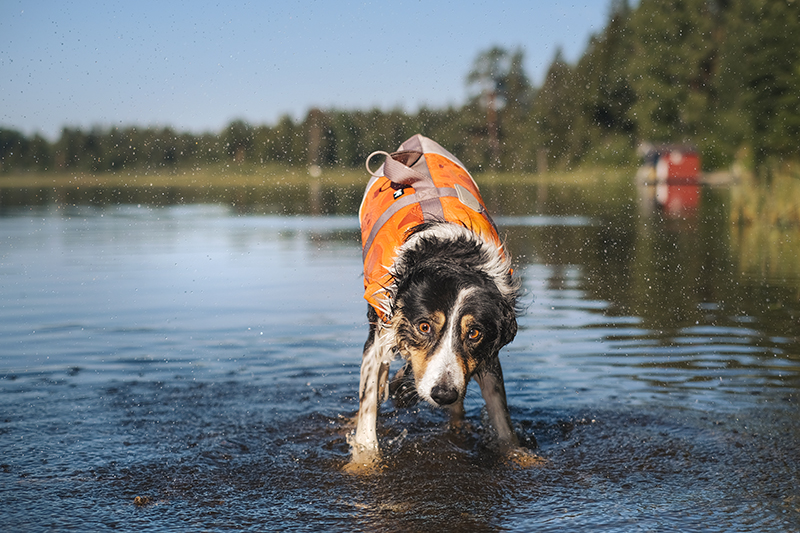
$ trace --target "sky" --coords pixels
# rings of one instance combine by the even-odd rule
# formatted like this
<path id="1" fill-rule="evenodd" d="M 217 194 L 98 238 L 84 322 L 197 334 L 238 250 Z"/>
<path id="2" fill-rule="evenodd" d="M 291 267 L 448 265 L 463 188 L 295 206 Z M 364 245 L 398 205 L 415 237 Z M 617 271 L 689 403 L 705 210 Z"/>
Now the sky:
<path id="1" fill-rule="evenodd" d="M 601 32 L 609 17 L 610 0 L 574 0 L 567 2 L 537 0 L 441 1 L 400 0 L 388 1 L 343 0 L 185 1 L 139 1 L 0 0 L 0 126 L 55 139 L 63 127 L 168 126 L 180 131 L 217 132 L 234 119 L 256 124 L 275 124 L 284 114 L 300 120 L 311 109 L 401 109 L 413 113 L 423 106 L 438 108 L 465 104 L 469 94 L 465 79 L 479 53 L 495 46 L 525 51 L 525 71 L 535 85 L 540 84 L 558 48 L 571 63 L 581 57 L 592 35 Z"/>

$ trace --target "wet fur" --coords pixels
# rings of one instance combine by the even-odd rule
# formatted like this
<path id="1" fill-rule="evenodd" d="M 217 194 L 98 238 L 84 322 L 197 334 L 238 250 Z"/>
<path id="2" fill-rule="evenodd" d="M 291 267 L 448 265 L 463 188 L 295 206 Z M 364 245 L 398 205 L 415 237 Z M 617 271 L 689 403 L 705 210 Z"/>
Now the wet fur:
<path id="1" fill-rule="evenodd" d="M 517 438 L 512 429 L 498 354 L 501 348 L 513 340 L 517 330 L 516 315 L 518 283 L 511 275 L 509 258 L 495 245 L 486 241 L 466 227 L 446 222 L 434 222 L 420 225 L 411 232 L 390 270 L 393 280 L 384 309 L 389 320 L 388 324 L 381 323 L 374 309 L 367 307 L 370 329 L 362 361 L 357 429 L 350 439 L 354 463 L 374 461 L 379 451 L 376 430 L 378 404 L 390 394 L 399 405 L 410 405 L 421 399 L 437 407 L 445 407 L 457 418 L 463 416 L 463 401 L 470 378 L 477 381 L 486 402 L 488 417 L 501 449 L 510 450 L 518 448 Z M 389 382 L 389 363 L 399 356 L 406 363 Z"/>

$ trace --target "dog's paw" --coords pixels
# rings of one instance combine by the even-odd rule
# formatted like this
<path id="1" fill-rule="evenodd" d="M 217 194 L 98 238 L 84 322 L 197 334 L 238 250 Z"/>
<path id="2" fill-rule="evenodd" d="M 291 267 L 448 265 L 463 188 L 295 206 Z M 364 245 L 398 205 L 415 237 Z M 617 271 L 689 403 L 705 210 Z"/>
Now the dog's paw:
<path id="1" fill-rule="evenodd" d="M 381 470 L 381 462 L 378 456 L 368 461 L 364 461 L 353 459 L 342 467 L 343 472 L 350 475 L 365 476 L 373 475 Z"/>
<path id="2" fill-rule="evenodd" d="M 362 450 L 358 451 L 354 448 L 352 452 L 350 461 L 344 465 L 343 472 L 353 475 L 370 475 L 376 473 L 381 470 L 382 466 L 380 455 L 377 450 Z"/>
<path id="3" fill-rule="evenodd" d="M 549 462 L 548 460 L 524 448 L 516 446 L 518 447 L 512 447 L 504 451 L 505 460 L 512 465 L 521 468 L 529 468 L 546 466 Z"/>
<path id="4" fill-rule="evenodd" d="M 365 445 L 355 441 L 355 431 L 347 435 L 347 441 L 351 448 L 351 459 L 343 468 L 344 473 L 359 475 L 368 475 L 377 472 L 381 466 L 381 461 L 379 448 L 375 445 Z"/>

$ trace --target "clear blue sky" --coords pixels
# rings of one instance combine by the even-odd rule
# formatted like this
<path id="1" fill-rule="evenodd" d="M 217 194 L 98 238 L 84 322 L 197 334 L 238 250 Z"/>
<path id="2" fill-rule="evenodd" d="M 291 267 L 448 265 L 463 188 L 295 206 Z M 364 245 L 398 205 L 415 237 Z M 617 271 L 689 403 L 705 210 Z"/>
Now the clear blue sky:
<path id="1" fill-rule="evenodd" d="M 185 131 L 217 131 L 233 119 L 272 124 L 285 113 L 299 119 L 312 107 L 348 109 L 399 108 L 414 112 L 421 106 L 438 107 L 463 104 L 468 96 L 465 78 L 477 54 L 494 45 L 525 50 L 527 74 L 539 85 L 559 46 L 570 62 L 580 57 L 593 33 L 601 31 L 609 17 L 610 0 L 545 1 L 541 0 L 439 1 L 432 0 L 352 1 L 277 0 L 248 2 L 234 0 L 206 1 L 138 1 L 0 0 L 0 126 L 55 138 L 63 126 L 83 127 L 120 125 L 169 126 Z"/>

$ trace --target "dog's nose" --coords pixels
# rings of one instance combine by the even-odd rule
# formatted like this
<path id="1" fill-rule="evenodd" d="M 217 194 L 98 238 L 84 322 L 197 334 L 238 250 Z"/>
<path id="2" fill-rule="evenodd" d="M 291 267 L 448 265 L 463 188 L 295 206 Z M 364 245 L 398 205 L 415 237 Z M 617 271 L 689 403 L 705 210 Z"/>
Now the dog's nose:
<path id="1" fill-rule="evenodd" d="M 444 387 L 436 384 L 431 391 L 431 398 L 440 406 L 453 404 L 458 399 L 459 395 L 458 391 L 454 388 L 450 387 Z"/>

